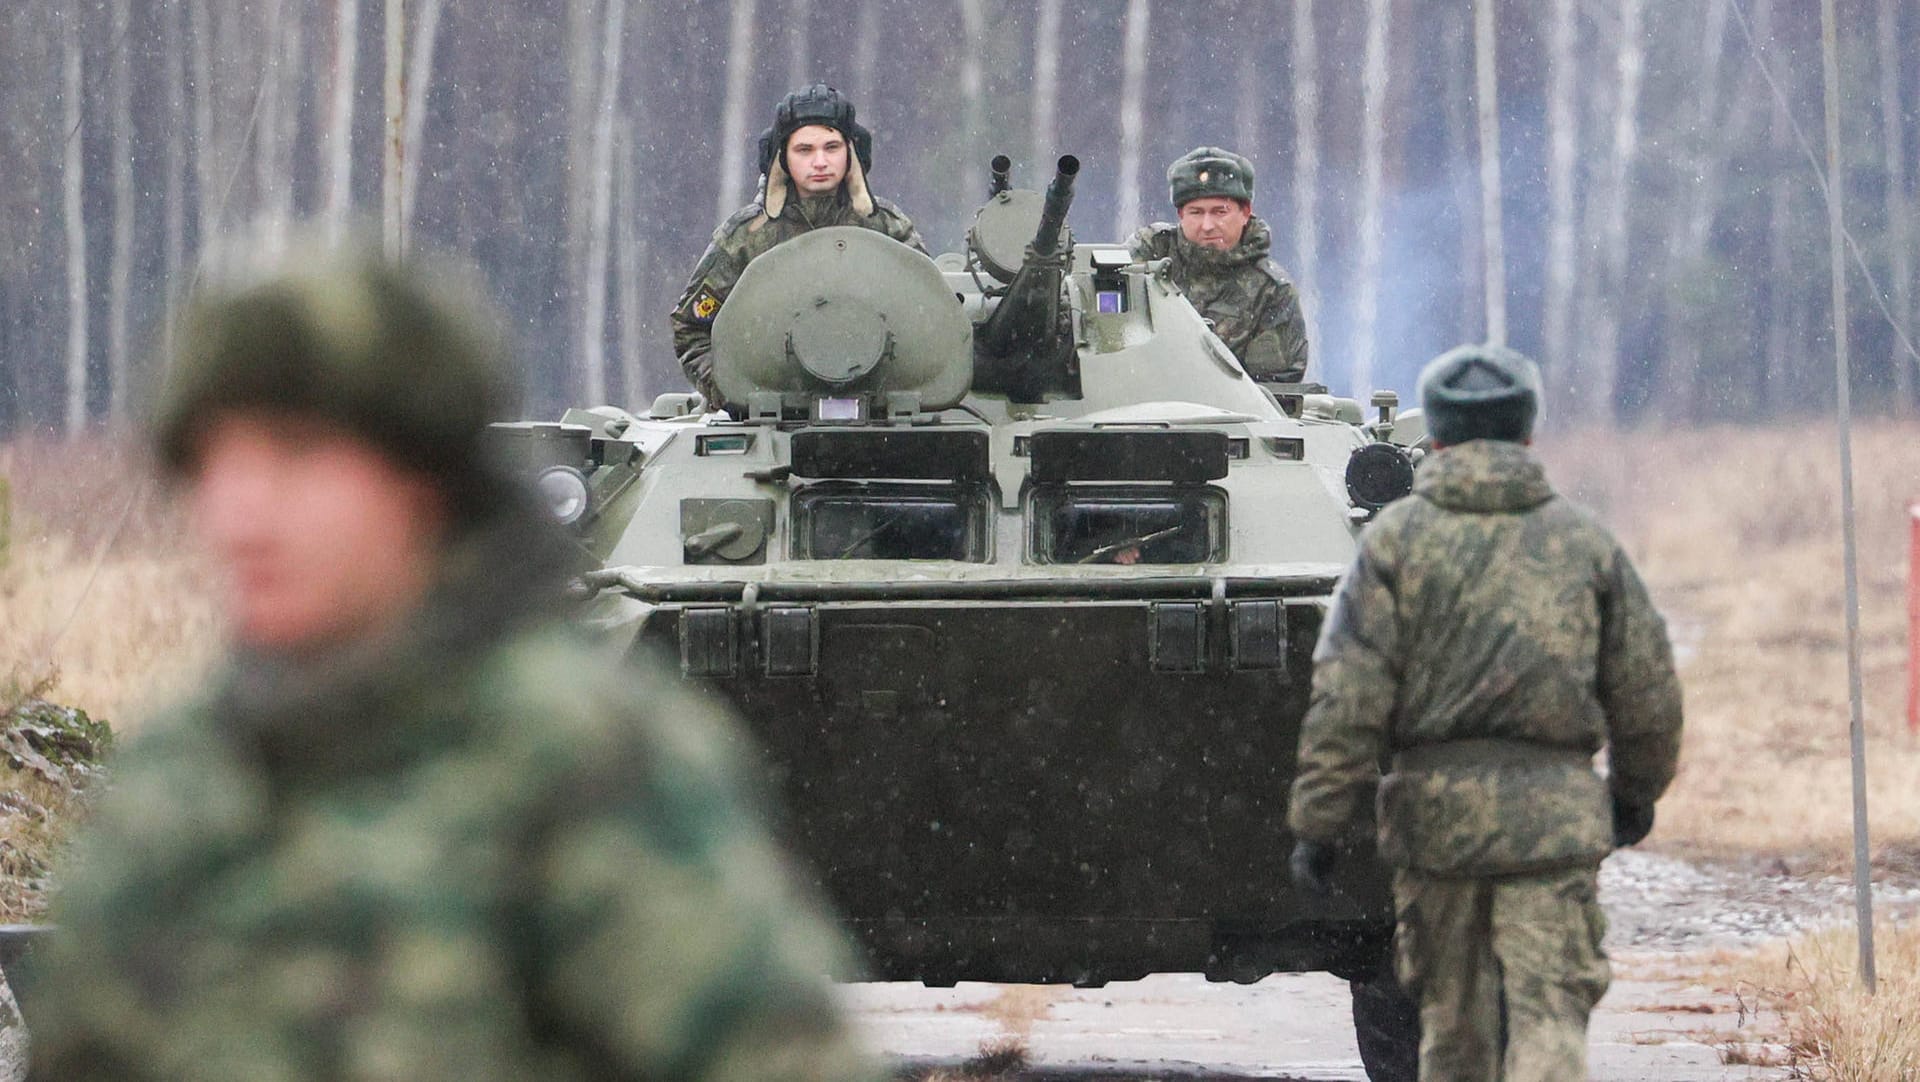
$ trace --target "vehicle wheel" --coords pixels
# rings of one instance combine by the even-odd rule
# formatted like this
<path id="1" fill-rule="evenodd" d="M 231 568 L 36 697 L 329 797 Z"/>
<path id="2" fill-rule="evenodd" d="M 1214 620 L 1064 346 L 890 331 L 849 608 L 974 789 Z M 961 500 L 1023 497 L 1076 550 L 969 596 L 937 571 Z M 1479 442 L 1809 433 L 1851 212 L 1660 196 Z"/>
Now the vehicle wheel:
<path id="1" fill-rule="evenodd" d="M 1351 981 L 1352 1012 L 1360 1055 L 1370 1082 L 1417 1082 L 1420 1033 L 1418 1005 L 1389 972 L 1370 979 Z"/>

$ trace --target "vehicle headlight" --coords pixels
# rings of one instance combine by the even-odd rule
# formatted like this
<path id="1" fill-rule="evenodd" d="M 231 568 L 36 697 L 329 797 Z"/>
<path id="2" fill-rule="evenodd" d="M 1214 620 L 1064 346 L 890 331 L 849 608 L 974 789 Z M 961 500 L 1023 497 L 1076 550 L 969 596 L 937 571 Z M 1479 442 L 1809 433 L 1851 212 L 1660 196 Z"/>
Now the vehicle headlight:
<path id="1" fill-rule="evenodd" d="M 1414 479 L 1414 464 L 1408 452 L 1395 444 L 1371 443 L 1357 449 L 1350 458 L 1345 473 L 1346 486 L 1353 505 L 1369 511 L 1376 511 L 1411 492 Z"/>
<path id="2" fill-rule="evenodd" d="M 585 477 L 579 470 L 569 466 L 557 465 L 544 470 L 536 479 L 536 487 L 543 504 L 556 521 L 563 525 L 572 525 L 585 516 L 590 504 L 589 488 Z"/>

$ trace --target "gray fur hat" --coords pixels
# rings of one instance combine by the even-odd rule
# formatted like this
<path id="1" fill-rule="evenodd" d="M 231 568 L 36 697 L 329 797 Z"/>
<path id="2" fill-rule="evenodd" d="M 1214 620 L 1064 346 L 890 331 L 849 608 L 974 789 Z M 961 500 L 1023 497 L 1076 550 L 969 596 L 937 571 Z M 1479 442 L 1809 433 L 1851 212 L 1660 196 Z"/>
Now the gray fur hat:
<path id="1" fill-rule="evenodd" d="M 1203 146 L 1194 149 L 1173 162 L 1167 170 L 1171 202 L 1177 208 L 1194 199 L 1206 197 L 1226 197 L 1250 204 L 1253 198 L 1254 168 L 1248 159 L 1231 151 L 1215 146 Z"/>
<path id="2" fill-rule="evenodd" d="M 1438 444 L 1453 445 L 1477 439 L 1490 439 L 1521 443 L 1530 438 L 1539 407 L 1542 378 L 1533 360 L 1510 348 L 1485 344 L 1458 347 L 1434 359 L 1424 368 L 1419 379 L 1419 394 L 1429 433 Z"/>

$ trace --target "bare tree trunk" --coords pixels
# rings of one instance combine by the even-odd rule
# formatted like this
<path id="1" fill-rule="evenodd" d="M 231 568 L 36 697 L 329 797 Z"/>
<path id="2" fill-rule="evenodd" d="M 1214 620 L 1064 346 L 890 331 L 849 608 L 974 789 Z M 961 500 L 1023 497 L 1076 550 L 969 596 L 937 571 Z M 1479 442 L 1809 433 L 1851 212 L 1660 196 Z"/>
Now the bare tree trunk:
<path id="1" fill-rule="evenodd" d="M 131 78 L 128 32 L 130 0 L 115 0 L 112 10 L 114 53 L 112 57 L 113 137 L 113 210 L 108 325 L 109 419 L 117 426 L 126 418 L 130 375 L 128 329 L 134 207 Z"/>
<path id="2" fill-rule="evenodd" d="M 815 81 L 810 53 L 813 0 L 790 0 L 787 18 L 788 65 L 787 86 L 792 89 L 802 88 Z"/>
<path id="3" fill-rule="evenodd" d="M 186 12 L 183 0 L 168 0 L 163 16 L 164 80 L 167 98 L 167 116 L 164 157 L 165 182 L 162 298 L 165 314 L 164 340 L 171 343 L 174 315 L 171 300 L 182 293 L 181 275 L 184 262 L 186 218 L 185 211 L 185 132 L 190 121 L 186 92 L 187 71 L 182 20 Z"/>
<path id="4" fill-rule="evenodd" d="M 1576 266 L 1576 195 L 1579 136 L 1579 110 L 1576 96 L 1580 91 L 1576 0 L 1552 0 L 1548 53 L 1548 113 L 1549 151 L 1547 161 L 1548 217 L 1544 310 L 1544 360 L 1558 371 L 1572 371 L 1577 365 L 1569 335 Z"/>
<path id="5" fill-rule="evenodd" d="M 1896 320 L 1907 328 L 1913 310 L 1911 296 L 1912 272 L 1911 255 L 1912 235 L 1909 214 L 1903 124 L 1899 5 L 1897 0 L 1878 0 L 1879 72 L 1883 138 L 1886 162 L 1885 212 L 1889 259 L 1891 303 Z M 1914 408 L 1913 383 L 1914 359 L 1896 346 L 1893 361 L 1896 410 L 1904 415 Z"/>
<path id="6" fill-rule="evenodd" d="M 299 138 L 302 93 L 307 62 L 303 40 L 304 6 L 295 1 L 291 14 L 282 11 L 279 15 L 280 31 L 269 53 L 276 63 L 271 73 L 280 94 L 278 114 L 273 120 L 272 153 L 265 156 L 269 162 L 271 183 L 266 194 L 265 206 L 269 231 L 268 240 L 272 251 L 284 252 L 294 216 L 294 182 L 295 148 Z"/>
<path id="7" fill-rule="evenodd" d="M 1791 170 L 1777 166 L 1771 172 L 1768 196 L 1769 244 L 1765 363 L 1761 374 L 1768 414 L 1778 417 L 1783 411 L 1786 393 L 1798 376 L 1795 353 L 1804 341 L 1801 331 L 1801 301 L 1794 284 L 1799 276 L 1793 256 L 1790 231 L 1793 218 L 1792 195 L 1794 184 Z M 1769 119 L 1769 147 L 1774 162 L 1787 162 L 1794 153 L 1790 113 L 1780 101 L 1774 98 Z M 1762 42 L 1771 39 L 1773 0 L 1757 0 L 1754 22 L 1755 37 Z"/>
<path id="8" fill-rule="evenodd" d="M 623 118 L 619 126 L 616 165 L 615 265 L 618 286 L 622 396 L 628 409 L 643 409 L 646 376 L 642 366 L 641 343 L 643 339 L 642 269 L 646 261 L 646 235 L 636 227 L 644 211 L 639 204 L 636 164 L 631 122 Z"/>
<path id="9" fill-rule="evenodd" d="M 1700 9 L 1703 19 L 1696 82 L 1694 130 L 1697 134 L 1695 166 L 1689 171 L 1692 186 L 1687 198 L 1678 202 L 1685 216 L 1669 230 L 1669 281 L 1683 281 L 1705 268 L 1717 205 L 1723 196 L 1721 180 L 1730 150 L 1741 142 L 1734 134 L 1738 115 L 1723 115 L 1723 78 L 1729 11 L 1728 0 L 1710 0 Z M 1711 313 L 1703 310 L 1699 299 L 1681 300 L 1670 290 L 1665 297 L 1668 327 L 1676 329 L 1664 358 L 1689 390 L 1684 403 L 1677 394 L 1668 396 L 1669 414 L 1696 413 L 1715 400 L 1724 403 L 1733 392 L 1731 383 L 1739 377 L 1722 371 L 1710 371 L 1703 346 Z"/>
<path id="10" fill-rule="evenodd" d="M 600 73 L 592 158 L 592 187 L 582 333 L 582 389 L 588 401 L 596 405 L 609 402 L 606 374 L 605 349 L 609 261 L 611 245 L 612 158 L 627 0 L 607 0 L 602 36 L 603 52 L 599 62 Z"/>
<path id="11" fill-rule="evenodd" d="M 1144 149 L 1144 88 L 1151 0 L 1128 0 L 1124 34 L 1121 106 L 1120 162 L 1116 219 L 1113 236 L 1124 237 L 1140 226 L 1141 208 L 1140 176 Z"/>
<path id="12" fill-rule="evenodd" d="M 1504 346 L 1508 337 L 1505 289 L 1505 260 L 1502 211 L 1501 147 L 1497 87 L 1497 59 L 1496 28 L 1492 0 L 1475 0 L 1476 49 L 1475 47 L 1483 241 L 1486 342 Z"/>
<path id="13" fill-rule="evenodd" d="M 745 166 L 747 111 L 752 72 L 757 0 L 734 0 L 730 27 L 725 98 L 720 128 L 722 151 L 717 185 L 716 220 L 724 220 L 742 204 Z"/>
<path id="14" fill-rule="evenodd" d="M 1261 133 L 1264 127 L 1264 84 L 1261 77 L 1267 60 L 1266 51 L 1269 47 L 1268 4 L 1257 2 L 1249 7 L 1236 65 L 1235 142 L 1234 150 L 1251 160 L 1258 161 L 1261 145 Z"/>
<path id="15" fill-rule="evenodd" d="M 257 137 L 253 143 L 254 205 L 253 232 L 269 253 L 279 252 L 280 224 L 272 220 L 278 182 L 281 92 L 283 81 L 281 60 L 284 0 L 266 0 L 263 15 L 263 27 L 260 42 L 260 106 Z"/>
<path id="16" fill-rule="evenodd" d="M 1601 421 L 1613 420 L 1622 315 L 1626 301 L 1626 273 L 1628 257 L 1628 211 L 1632 173 L 1638 150 L 1638 99 L 1644 64 L 1643 0 L 1619 0 L 1620 24 L 1616 55 L 1617 86 L 1612 137 L 1612 153 L 1608 164 L 1601 243 L 1603 263 L 1602 297 L 1596 307 L 1594 344 L 1583 383 L 1584 412 Z"/>
<path id="17" fill-rule="evenodd" d="M 208 0 L 189 0 L 193 40 L 191 52 L 194 84 L 194 156 L 197 203 L 197 248 L 204 262 L 223 228 L 219 172 L 220 156 L 217 152 L 213 123 L 214 88 L 212 62 L 214 27 Z"/>
<path id="18" fill-rule="evenodd" d="M 1364 396 L 1373 388 L 1373 369 L 1385 227 L 1383 186 L 1384 178 L 1385 118 L 1389 74 L 1388 59 L 1390 0 L 1368 0 L 1366 44 L 1363 65 L 1363 180 L 1356 291 L 1356 341 L 1348 390 L 1351 395 Z"/>
<path id="19" fill-rule="evenodd" d="M 419 4 L 406 75 L 407 95 L 405 131 L 406 154 L 403 160 L 401 187 L 401 216 L 408 232 L 412 232 L 424 152 L 424 132 L 433 77 L 438 28 L 445 0 L 416 0 Z"/>
<path id="20" fill-rule="evenodd" d="M 976 198 L 986 189 L 985 173 L 978 148 L 984 128 L 985 89 L 984 56 L 986 45 L 986 15 L 983 0 L 958 0 L 965 42 L 960 67 L 960 88 L 963 104 L 964 124 L 962 142 L 965 149 L 961 173 L 963 190 L 969 200 Z"/>
<path id="21" fill-rule="evenodd" d="M 1033 92 L 1031 106 L 1031 160 L 1038 169 L 1053 155 L 1058 143 L 1057 118 L 1057 103 L 1059 79 L 1059 40 L 1061 21 L 1061 0 L 1040 0 L 1035 37 L 1033 68 Z"/>
<path id="22" fill-rule="evenodd" d="M 1444 109 L 1448 140 L 1461 163 L 1449 169 L 1454 205 L 1460 221 L 1458 266 L 1464 269 L 1484 265 L 1481 190 L 1474 174 L 1463 164 L 1478 155 L 1473 114 L 1475 93 L 1469 81 L 1471 76 L 1469 29 L 1464 20 L 1448 19 L 1442 32 L 1444 57 Z M 1478 341 L 1484 334 L 1486 309 L 1484 277 L 1461 272 L 1458 276 L 1459 290 L 1455 336 L 1459 342 Z"/>
<path id="23" fill-rule="evenodd" d="M 1317 204 L 1319 161 L 1318 153 L 1320 114 L 1318 88 L 1317 40 L 1314 22 L 1313 0 L 1295 0 L 1293 7 L 1292 62 L 1292 100 L 1294 127 L 1293 183 L 1296 260 L 1295 270 L 1303 314 L 1309 328 L 1315 327 L 1319 312 L 1318 277 L 1318 225 Z"/>
<path id="24" fill-rule="evenodd" d="M 406 247 L 405 223 L 401 214 L 402 179 L 401 172 L 407 149 L 405 142 L 405 55 L 406 0 L 385 0 L 385 91 L 384 166 L 382 176 L 383 234 L 385 251 L 389 259 L 397 259 L 404 254 Z"/>
<path id="25" fill-rule="evenodd" d="M 873 101 L 878 95 L 878 55 L 881 27 L 878 0 L 861 0 L 853 56 L 853 94 L 856 105 Z"/>
<path id="26" fill-rule="evenodd" d="M 335 0 L 333 27 L 334 36 L 328 99 L 328 111 L 323 155 L 325 183 L 323 220 L 329 240 L 338 241 L 343 234 L 352 203 L 352 140 L 359 31 L 359 0 Z"/>
<path id="27" fill-rule="evenodd" d="M 88 280 L 86 227 L 84 217 L 85 180 L 83 145 L 86 137 L 83 105 L 84 67 L 77 12 L 69 12 L 64 31 L 63 190 L 63 219 L 67 244 L 68 322 L 64 431 L 70 438 L 78 435 L 87 422 L 88 386 Z"/>

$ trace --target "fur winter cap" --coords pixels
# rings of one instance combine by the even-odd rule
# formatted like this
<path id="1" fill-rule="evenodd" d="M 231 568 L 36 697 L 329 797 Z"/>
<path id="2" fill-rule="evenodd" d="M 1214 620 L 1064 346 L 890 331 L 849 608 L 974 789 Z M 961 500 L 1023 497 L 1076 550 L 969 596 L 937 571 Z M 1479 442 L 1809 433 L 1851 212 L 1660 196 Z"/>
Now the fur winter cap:
<path id="1" fill-rule="evenodd" d="M 1171 202 L 1178 208 L 1195 199 L 1206 197 L 1226 197 L 1250 204 L 1253 198 L 1254 168 L 1248 159 L 1231 151 L 1215 146 L 1203 146 L 1194 149 L 1173 162 L 1167 170 Z"/>
<path id="2" fill-rule="evenodd" d="M 237 286 L 207 288 L 189 304 L 183 315 L 151 430 L 161 466 L 174 475 L 190 474 L 195 467 L 200 431 L 222 411 L 258 409 L 332 423 L 365 440 L 395 461 L 437 479 L 455 499 L 486 484 L 482 433 L 511 408 L 502 340 L 485 308 L 418 266 L 399 265 L 358 249 L 345 253 L 304 252 L 270 272 Z"/>
<path id="3" fill-rule="evenodd" d="M 1459 346 L 1428 363 L 1419 378 L 1419 393 L 1429 433 L 1438 444 L 1453 445 L 1486 438 L 1519 443 L 1530 438 L 1537 414 L 1541 390 L 1540 372 L 1532 360 L 1512 349 L 1491 345 Z"/>

